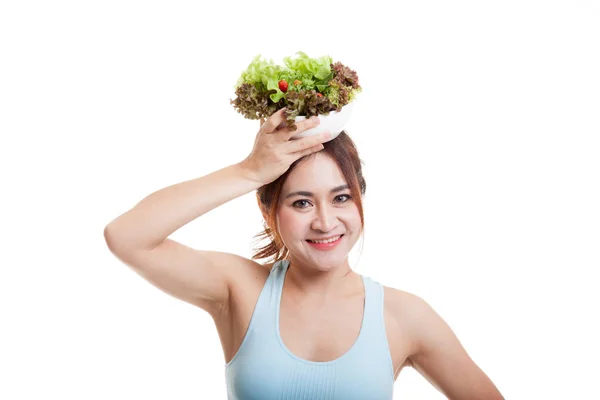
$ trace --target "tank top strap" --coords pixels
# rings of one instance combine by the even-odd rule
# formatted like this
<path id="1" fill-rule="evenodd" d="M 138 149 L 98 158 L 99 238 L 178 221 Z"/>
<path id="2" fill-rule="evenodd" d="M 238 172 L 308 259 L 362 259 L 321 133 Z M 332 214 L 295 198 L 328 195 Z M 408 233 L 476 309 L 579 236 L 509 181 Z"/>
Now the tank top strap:
<path id="1" fill-rule="evenodd" d="M 278 297 L 283 280 L 283 264 L 286 260 L 276 261 L 272 267 L 260 293 L 251 318 L 248 330 L 250 332 L 262 335 L 265 338 L 270 338 L 274 332 L 273 328 L 275 325 L 275 314 L 278 301 Z"/>
<path id="2" fill-rule="evenodd" d="M 377 368 L 383 371 L 390 376 L 391 382 L 394 382 L 394 374 L 393 363 L 389 349 L 389 344 L 386 331 L 384 313 L 384 290 L 382 285 L 377 281 L 367 276 L 362 276 L 365 287 L 365 302 L 363 326 L 361 328 L 360 339 L 356 342 L 353 350 L 359 357 L 364 357 L 364 359 L 378 360 L 383 364 L 378 364 Z"/>
<path id="3" fill-rule="evenodd" d="M 269 314 L 272 319 L 271 323 L 275 324 L 275 318 L 278 312 L 279 302 L 283 287 L 285 275 L 290 262 L 285 259 L 276 262 L 273 266 L 271 270 L 267 281 L 268 285 L 269 301 Z"/>
<path id="4" fill-rule="evenodd" d="M 380 283 L 371 279 L 370 277 L 362 275 L 365 291 L 365 300 L 363 326 L 361 334 L 364 335 L 369 343 L 373 340 L 381 341 L 382 328 L 385 331 L 383 315 L 383 289 Z"/>

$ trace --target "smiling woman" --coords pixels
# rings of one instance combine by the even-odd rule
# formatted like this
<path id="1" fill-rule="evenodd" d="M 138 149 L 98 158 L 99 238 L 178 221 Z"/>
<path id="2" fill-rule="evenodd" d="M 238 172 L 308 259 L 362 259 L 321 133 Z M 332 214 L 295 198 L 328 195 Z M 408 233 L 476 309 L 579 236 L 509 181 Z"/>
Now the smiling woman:
<path id="1" fill-rule="evenodd" d="M 347 256 L 364 231 L 363 197 L 367 189 L 356 146 L 344 130 L 335 137 L 314 136 L 291 140 L 294 135 L 318 125 L 318 119 L 302 120 L 293 132 L 286 126 L 284 111 L 279 110 L 260 125 L 252 152 L 246 159 L 200 178 L 170 186 L 150 195 L 105 228 L 105 238 L 112 252 L 150 282 L 171 295 L 205 310 L 212 316 L 219 334 L 224 355 L 227 391 L 229 400 L 261 399 L 392 400 L 394 382 L 404 366 L 412 366 L 450 399 L 503 399 L 496 387 L 470 358 L 448 325 L 425 301 L 413 294 L 386 286 L 351 269 Z M 251 259 L 228 253 L 193 249 L 168 238 L 175 230 L 224 203 L 254 190 L 264 221 L 264 231 L 256 236 L 269 239 L 268 243 L 257 250 Z M 254 261 L 269 257 L 273 258 L 264 264 Z"/>

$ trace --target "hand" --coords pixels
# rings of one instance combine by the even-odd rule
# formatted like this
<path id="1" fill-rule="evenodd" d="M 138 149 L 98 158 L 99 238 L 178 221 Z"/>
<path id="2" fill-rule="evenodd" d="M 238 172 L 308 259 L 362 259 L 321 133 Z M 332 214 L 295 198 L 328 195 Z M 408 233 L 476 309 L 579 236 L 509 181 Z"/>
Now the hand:
<path id="1" fill-rule="evenodd" d="M 261 125 L 256 137 L 253 149 L 250 155 L 240 163 L 250 174 L 253 179 L 265 185 L 274 181 L 288 170 L 292 163 L 304 156 L 324 149 L 322 143 L 328 141 L 330 137 L 328 133 L 307 137 L 296 140 L 290 140 L 292 136 L 319 125 L 319 119 L 315 116 L 297 123 L 297 129 L 291 132 L 287 127 L 285 116 L 285 109 L 280 109 L 270 116 L 265 122 L 261 118 Z"/>

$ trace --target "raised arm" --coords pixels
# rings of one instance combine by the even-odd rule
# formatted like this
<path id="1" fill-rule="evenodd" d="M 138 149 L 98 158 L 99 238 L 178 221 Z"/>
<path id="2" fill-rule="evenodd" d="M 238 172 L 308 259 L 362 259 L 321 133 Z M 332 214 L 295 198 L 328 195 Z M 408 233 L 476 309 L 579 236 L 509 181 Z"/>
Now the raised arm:
<path id="1" fill-rule="evenodd" d="M 236 163 L 202 177 L 169 186 L 147 196 L 131 209 L 113 220 L 105 228 L 107 242 L 111 250 L 127 251 L 132 249 L 141 250 L 151 250 L 155 248 L 174 232 L 193 220 L 229 201 L 259 188 L 263 184 L 251 179 L 241 164 Z"/>
<path id="2" fill-rule="evenodd" d="M 104 228 L 104 237 L 111 252 L 150 282 L 168 294 L 212 312 L 221 310 L 228 302 L 234 279 L 251 279 L 254 273 L 253 268 L 260 267 L 258 263 L 240 256 L 222 252 L 197 250 L 167 238 L 174 232 L 188 223 L 213 209 L 233 199 L 250 192 L 274 180 L 286 171 L 295 160 L 322 148 L 323 137 L 311 137 L 293 142 L 288 142 L 293 133 L 286 129 L 276 130 L 285 120 L 283 110 L 272 115 L 261 127 L 256 137 L 254 148 L 249 156 L 241 162 L 226 167 L 202 177 L 169 186 L 147 196 L 131 209 L 113 220 Z M 316 125 L 314 120 L 305 120 L 298 124 L 298 133 Z"/>
<path id="3" fill-rule="evenodd" d="M 241 164 L 233 164 L 205 176 L 166 187 L 146 197 L 131 209 L 113 220 L 105 227 L 104 234 L 107 245 L 115 256 L 151 283 L 170 295 L 197 306 L 209 312 L 218 311 L 224 307 L 230 295 L 231 277 L 243 266 L 249 266 L 253 262 L 242 257 L 227 253 L 194 249 L 168 238 L 170 234 L 191 221 L 226 202 L 260 187 L 260 183 L 251 180 Z"/>

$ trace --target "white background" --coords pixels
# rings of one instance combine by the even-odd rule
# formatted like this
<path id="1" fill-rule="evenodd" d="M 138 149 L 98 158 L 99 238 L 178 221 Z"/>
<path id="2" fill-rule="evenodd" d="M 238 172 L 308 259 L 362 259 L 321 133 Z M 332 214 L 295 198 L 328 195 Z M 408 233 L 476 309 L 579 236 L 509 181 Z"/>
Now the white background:
<path id="1" fill-rule="evenodd" d="M 2 176 L 0 310 L 0 399 L 225 399 L 224 360 L 217 333 L 209 315 L 156 289 L 110 253 L 103 238 L 104 225 L 161 187 L 201 176 L 244 159 L 251 149 L 259 122 L 244 119 L 229 103 L 237 77 L 257 53 L 278 62 L 300 50 L 315 58 L 326 54 L 357 71 L 363 88 L 346 129 L 359 148 L 367 184 L 365 203 L 366 233 L 362 255 L 358 243 L 350 258 L 356 270 L 387 285 L 423 296 L 450 325 L 474 360 L 509 399 L 600 399 L 597 384 L 599 349 L 597 270 L 600 265 L 600 5 L 592 0 L 445 1 L 381 2 L 221 2 L 94 1 L 5 1 L 0 7 L 0 169 Z M 174 233 L 171 237 L 196 248 L 227 251 L 250 257 L 252 237 L 263 228 L 253 192 L 212 211 Z M 444 399 L 417 371 L 406 368 L 395 384 L 395 399 Z"/>

